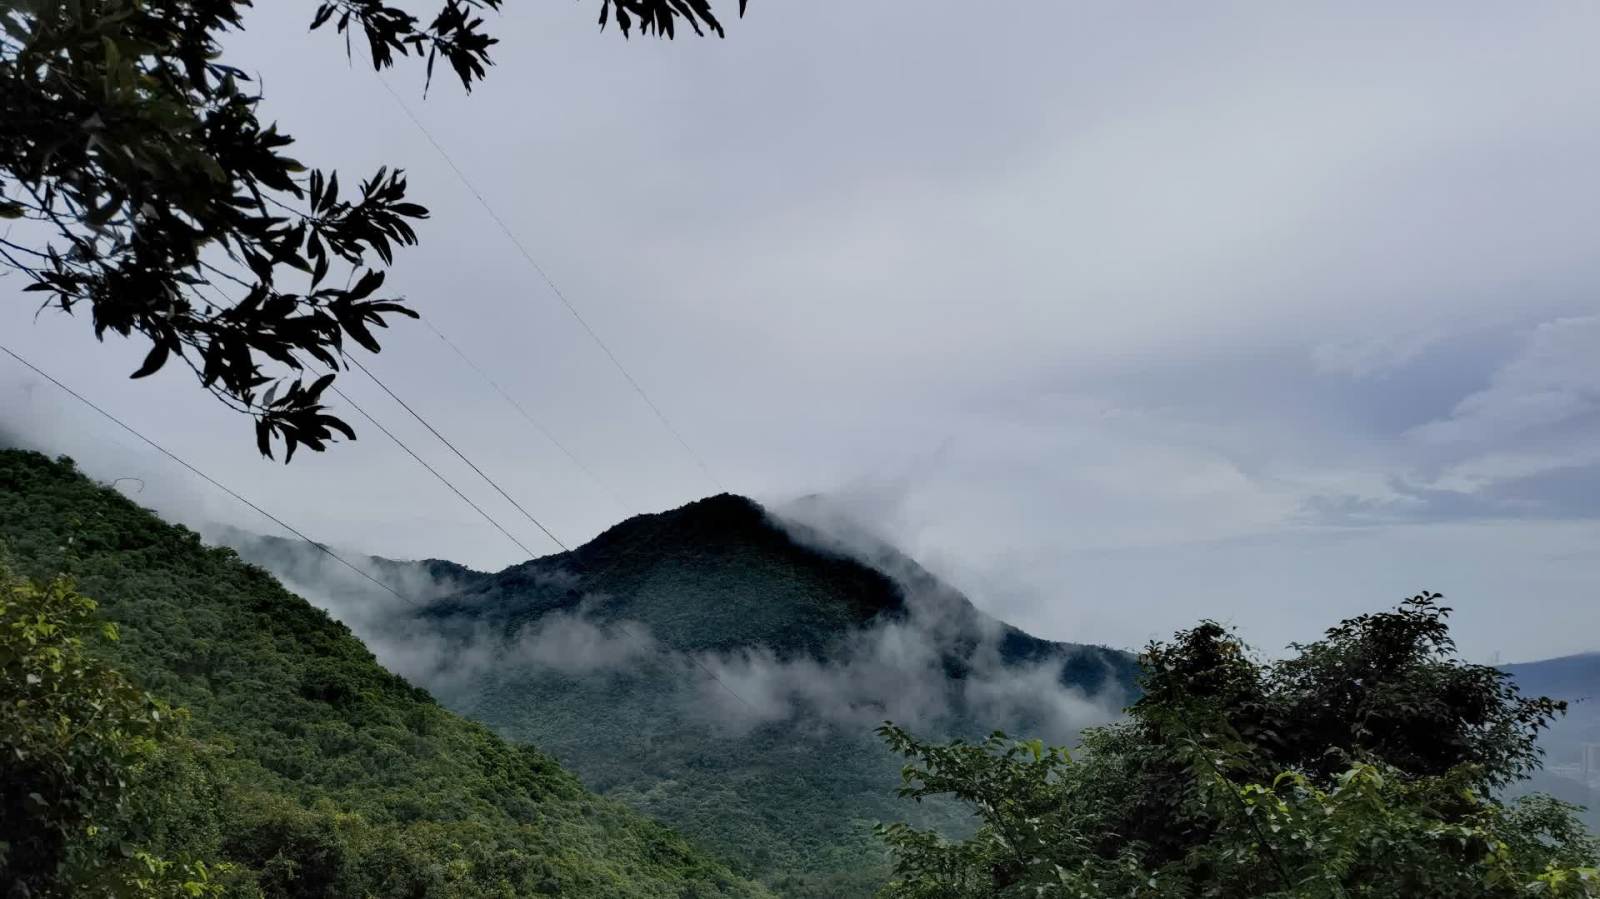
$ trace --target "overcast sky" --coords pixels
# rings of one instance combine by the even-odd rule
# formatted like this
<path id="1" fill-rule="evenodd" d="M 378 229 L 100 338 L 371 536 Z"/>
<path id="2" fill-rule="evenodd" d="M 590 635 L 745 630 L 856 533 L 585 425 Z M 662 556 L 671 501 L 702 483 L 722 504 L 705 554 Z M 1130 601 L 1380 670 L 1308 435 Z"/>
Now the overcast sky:
<path id="1" fill-rule="evenodd" d="M 772 502 L 816 491 L 835 494 L 998 616 L 1045 637 L 1133 646 L 1206 616 L 1231 621 L 1268 651 L 1426 587 L 1449 595 L 1468 656 L 1512 660 L 1600 648 L 1600 71 L 1600 7 L 1590 2 L 1033 4 L 756 0 L 723 40 L 662 42 L 595 30 L 597 4 L 523 0 L 490 21 L 501 41 L 488 80 L 470 96 L 442 78 L 425 100 L 416 66 L 386 76 L 729 490 Z M 364 65 L 349 66 L 333 34 L 305 35 L 312 3 L 262 3 L 231 43 L 232 62 L 264 76 L 267 114 L 298 138 L 297 158 L 356 177 L 384 163 L 402 166 L 433 217 L 388 282 L 500 382 L 596 475 L 584 475 L 421 324 L 399 322 L 370 366 L 570 545 L 632 512 L 672 507 L 719 489 L 661 426 Z M 386 556 L 439 556 L 493 569 L 523 554 L 352 412 L 362 439 L 286 467 L 257 457 L 249 425 L 200 393 L 181 366 L 129 383 L 145 348 L 125 341 L 94 346 L 88 316 L 38 315 L 16 276 L 1 280 L 0 331 L 8 345 L 316 538 Z M 76 457 L 172 514 L 272 529 L 15 365 L 0 358 L 0 427 Z M 538 552 L 555 548 L 357 372 L 338 382 Z"/>

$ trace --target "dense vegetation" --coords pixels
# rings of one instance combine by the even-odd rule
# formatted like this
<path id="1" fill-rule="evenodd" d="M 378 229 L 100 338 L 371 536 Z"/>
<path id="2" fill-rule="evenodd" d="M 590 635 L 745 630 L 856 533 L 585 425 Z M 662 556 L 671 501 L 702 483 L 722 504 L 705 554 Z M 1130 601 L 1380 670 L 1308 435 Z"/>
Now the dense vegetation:
<path id="1" fill-rule="evenodd" d="M 1423 593 L 1393 611 L 1347 620 L 1284 661 L 1259 663 L 1232 634 L 1209 622 L 1148 650 L 1144 693 L 1125 721 L 1091 731 L 1075 754 L 997 735 L 982 743 L 928 744 L 891 725 L 882 733 L 910 761 L 903 774 L 908 797 L 953 796 L 970 805 L 984 822 L 972 839 L 954 843 L 900 824 L 883 831 L 896 852 L 896 874 L 885 899 L 990 899 L 994 897 L 1306 897 L 1499 897 L 1600 895 L 1600 846 L 1576 820 L 1574 808 L 1541 796 L 1504 804 L 1494 792 L 1530 773 L 1539 763 L 1535 738 L 1564 707 L 1551 699 L 1524 697 L 1503 671 L 1456 660 L 1439 597 Z"/>
<path id="2" fill-rule="evenodd" d="M 518 665 L 479 673 L 455 699 L 511 733 L 545 740 L 609 798 L 594 797 L 550 757 L 461 719 L 382 667 L 348 631 L 227 549 L 214 549 L 79 475 L 68 462 L 0 451 L 0 881 L 16 896 L 511 896 L 700 897 L 769 895 L 740 871 L 787 897 L 865 897 L 883 884 L 882 899 L 982 899 L 1014 897 L 1471 897 L 1600 896 L 1599 846 L 1568 805 L 1541 796 L 1502 799 L 1538 772 L 1538 742 L 1564 705 L 1524 694 L 1505 672 L 1456 659 L 1439 597 L 1425 593 L 1388 612 L 1347 620 L 1282 661 L 1260 661 L 1227 630 L 1208 622 L 1148 649 L 1128 719 L 1088 730 L 1073 751 L 1002 736 L 941 742 L 926 729 L 883 727 L 890 752 L 816 709 L 797 708 L 734 730 L 707 717 L 704 686 L 685 676 L 688 654 L 772 643 L 791 657 L 842 658 L 841 638 L 912 611 L 907 583 L 938 587 L 896 561 L 897 577 L 794 539 L 747 502 L 726 497 L 620 526 L 566 560 L 538 560 L 494 576 L 442 562 L 374 562 L 374 571 L 434 588 L 427 614 L 405 618 L 428 634 L 509 633 L 561 611 L 647 626 L 664 651 L 589 671 Z M 977 628 L 946 589 L 939 670 L 947 685 L 978 675 L 980 645 L 1015 663 L 1056 657 L 1064 677 L 1098 676 L 1103 687 L 1130 675 L 1131 661 L 1103 650 L 1048 644 L 1001 627 Z M 1522 682 L 1561 694 L 1588 689 L 1592 659 L 1518 671 Z M 729 868 L 617 801 L 681 825 L 701 846 L 727 846 L 738 866 Z M 295 578 L 324 578 L 293 545 L 265 541 Z M 932 733 L 970 732 L 983 717 L 956 704 Z"/>
<path id="3" fill-rule="evenodd" d="M 170 525 L 78 474 L 69 462 L 0 450 L 0 549 L 10 561 L 0 605 L 0 812 L 0 881 L 20 885 L 18 895 L 86 895 L 92 888 L 164 896 L 163 890 L 223 890 L 240 896 L 486 896 L 705 897 L 766 895 L 670 832 L 614 801 L 593 796 L 546 754 L 507 741 L 441 708 L 425 693 L 384 670 L 347 630 L 227 549 L 207 549 L 191 531 Z M 106 639 L 96 621 L 113 624 L 119 640 Z"/>
<path id="4" fill-rule="evenodd" d="M 432 636 L 467 635 L 456 655 L 479 655 L 485 630 L 511 638 L 556 616 L 577 614 L 620 637 L 649 634 L 654 646 L 617 663 L 563 670 L 532 664 L 510 651 L 464 679 L 443 678 L 436 690 L 443 702 L 510 738 L 544 747 L 599 792 L 622 800 L 732 858 L 740 871 L 759 878 L 784 896 L 835 899 L 870 896 L 888 876 L 890 864 L 874 825 L 912 815 L 917 823 L 954 836 L 971 831 L 969 813 L 952 803 L 929 802 L 908 811 L 895 795 L 900 762 L 872 733 L 888 714 L 882 708 L 862 707 L 847 721 L 803 704 L 746 720 L 743 707 L 690 660 L 755 649 L 778 661 L 814 659 L 826 668 L 871 627 L 918 613 L 935 620 L 910 629 L 916 640 L 935 644 L 909 677 L 921 689 L 947 696 L 950 714 L 926 722 L 929 734 L 982 736 L 997 727 L 1029 727 L 1037 724 L 1008 711 L 963 704 L 960 685 L 981 663 L 1000 669 L 1048 661 L 1061 665 L 1062 680 L 1087 692 L 1106 691 L 1108 711 L 1120 708 L 1121 689 L 1130 686 L 1135 662 L 1129 653 L 1043 641 L 984 617 L 964 597 L 888 547 L 871 547 L 870 564 L 828 548 L 822 535 L 778 523 L 759 504 L 728 494 L 623 522 L 574 551 L 524 563 L 491 575 L 436 562 L 418 563 L 410 574 L 400 564 L 373 559 L 371 570 L 431 598 L 441 580 L 457 588 L 418 618 Z M 237 542 L 239 550 L 294 583 L 311 586 L 344 607 L 383 600 L 370 585 L 343 572 L 303 544 L 268 539 Z M 866 683 L 850 699 L 873 699 L 898 687 Z M 733 681 L 733 690 L 753 693 L 759 688 Z"/>
<path id="5" fill-rule="evenodd" d="M 507 738 L 539 741 L 600 793 L 623 802 L 728 855 L 741 873 L 759 878 L 781 896 L 843 899 L 871 896 L 889 876 L 888 856 L 873 830 L 878 823 L 913 815 L 919 824 L 951 835 L 971 831 L 965 811 L 945 802 L 907 810 L 894 795 L 899 763 L 866 734 L 848 732 L 814 717 L 795 717 L 740 733 L 685 711 L 704 698 L 683 685 L 683 671 L 663 665 L 643 665 L 631 672 L 608 677 L 553 677 L 535 672 L 496 680 L 481 699 L 465 693 L 455 707 L 492 725 Z M 620 747 L 617 753 L 594 752 L 595 744 Z"/>

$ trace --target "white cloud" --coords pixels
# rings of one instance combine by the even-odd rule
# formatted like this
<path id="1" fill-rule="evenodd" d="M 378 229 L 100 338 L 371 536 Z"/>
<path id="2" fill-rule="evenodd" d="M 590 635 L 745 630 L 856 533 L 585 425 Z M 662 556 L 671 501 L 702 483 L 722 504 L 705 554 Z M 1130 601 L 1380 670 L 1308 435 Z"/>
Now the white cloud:
<path id="1" fill-rule="evenodd" d="M 1410 4 L 1383 17 L 1351 4 L 1209 4 L 1163 10 L 1047 3 L 974 26 L 969 5 L 926 3 L 923 15 L 847 0 L 760 3 L 721 41 L 619 41 L 578 4 L 525 4 L 495 19 L 498 66 L 470 99 L 441 83 L 422 103 L 415 70 L 390 76 L 452 154 L 730 489 L 763 497 L 875 482 L 905 484 L 887 531 L 986 605 L 1051 636 L 1130 644 L 1189 623 L 1244 589 L 1271 593 L 1335 556 L 1346 569 L 1383 571 L 1390 596 L 1433 567 L 1477 565 L 1496 541 L 1448 529 L 1412 567 L 1343 524 L 1451 519 L 1432 492 L 1478 494 L 1585 461 L 1595 444 L 1600 211 L 1600 81 L 1592 77 L 1595 10 L 1587 5 Z M 594 347 L 379 87 L 293 5 L 258 4 L 232 46 L 264 79 L 267 112 L 302 139 L 296 158 L 357 172 L 398 163 L 435 215 L 389 278 L 601 477 L 597 489 L 425 330 L 398 323 L 372 367 L 571 545 L 632 512 L 672 507 L 715 489 Z M 247 423 L 219 409 L 177 368 L 131 383 L 141 346 L 91 340 L 89 323 L 0 302 L 4 340 L 215 476 L 318 538 L 397 557 L 442 556 L 486 568 L 518 561 L 521 552 L 377 433 L 285 467 L 256 459 Z M 166 513 L 264 526 L 122 434 L 0 358 L 0 423 L 81 458 L 101 478 L 137 473 Z M 538 552 L 551 543 L 372 386 L 354 376 L 340 384 Z M 1502 523 L 1507 585 L 1540 578 L 1534 517 L 1581 514 L 1548 495 Z M 1600 609 L 1470 626 L 1537 645 L 1600 627 Z M 1532 328 L 1519 355 L 1458 353 L 1458 335 L 1502 327 Z M 1279 556 L 1274 539 L 1319 542 Z M 1317 504 L 1362 515 L 1307 514 Z"/>
<path id="2" fill-rule="evenodd" d="M 1555 319 L 1539 324 L 1528 337 L 1521 353 L 1494 373 L 1487 387 L 1462 399 L 1448 417 L 1417 428 L 1411 436 L 1420 441 L 1433 444 L 1504 442 L 1513 440 L 1525 432 L 1562 424 L 1600 412 L 1600 315 Z"/>

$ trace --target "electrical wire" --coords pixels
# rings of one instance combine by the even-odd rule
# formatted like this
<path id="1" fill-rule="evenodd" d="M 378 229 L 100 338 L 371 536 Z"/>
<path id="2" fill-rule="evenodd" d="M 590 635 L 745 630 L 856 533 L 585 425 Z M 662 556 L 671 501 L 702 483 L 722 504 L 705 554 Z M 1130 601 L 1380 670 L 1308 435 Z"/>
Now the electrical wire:
<path id="1" fill-rule="evenodd" d="M 4 345 L 0 345 L 0 350 L 65 392 L 194 474 L 369 581 L 410 605 L 421 608 L 420 604 L 410 599 L 341 556 L 328 547 L 310 538 L 300 530 L 213 478 L 55 378 Z"/>
<path id="2" fill-rule="evenodd" d="M 408 446 L 387 428 L 336 386 L 331 386 L 332 391 L 342 400 L 388 437 L 418 463 L 512 542 L 531 559 L 535 554 L 496 520 Z"/>
<path id="3" fill-rule="evenodd" d="M 423 135 L 524 259 L 540 277 L 593 342 L 598 346 L 616 369 L 679 445 L 708 479 L 722 492 L 726 489 L 703 460 L 607 344 L 573 304 L 503 219 L 499 215 L 439 141 L 381 75 L 376 75 L 378 81 L 411 122 Z"/>
<path id="4" fill-rule="evenodd" d="M 346 361 L 357 369 L 361 371 L 474 471 L 525 517 L 543 532 L 547 537 L 564 551 L 570 551 L 570 547 L 563 542 L 548 528 L 512 497 L 495 481 L 474 463 L 430 423 L 369 370 L 357 359 L 347 356 Z"/>
<path id="5" fill-rule="evenodd" d="M 597 487 L 625 511 L 632 513 L 637 511 L 613 490 L 606 486 L 590 468 L 586 465 L 546 427 L 537 420 L 481 366 L 425 317 L 421 320 L 438 338 L 479 375 L 532 427 L 554 446 Z"/>

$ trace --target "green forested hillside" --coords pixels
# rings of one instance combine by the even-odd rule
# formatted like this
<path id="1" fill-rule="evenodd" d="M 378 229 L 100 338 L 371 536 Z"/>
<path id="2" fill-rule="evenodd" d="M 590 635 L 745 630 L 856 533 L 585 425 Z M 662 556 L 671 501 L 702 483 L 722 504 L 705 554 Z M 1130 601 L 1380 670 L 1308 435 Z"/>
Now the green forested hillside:
<path id="1" fill-rule="evenodd" d="M 353 634 L 228 549 L 206 548 L 194 532 L 174 526 L 81 476 L 70 463 L 20 451 L 0 451 L 0 551 L 15 573 L 43 579 L 68 574 L 122 633 L 95 650 L 145 690 L 191 711 L 187 729 L 211 773 L 206 790 L 173 782 L 171 800 L 183 806 L 166 837 L 203 857 L 233 862 L 248 875 L 242 889 L 271 896 L 459 896 L 726 897 L 767 895 L 676 835 L 615 801 L 594 796 L 544 752 L 504 740 L 436 704 L 429 695 L 384 670 Z"/>
<path id="2" fill-rule="evenodd" d="M 932 737 L 983 737 L 996 728 L 1069 740 L 1071 729 L 1106 720 L 1129 699 L 1135 663 L 1127 652 L 1041 640 L 987 617 L 956 591 L 890 548 L 856 540 L 848 551 L 742 497 L 724 495 L 620 523 L 582 547 L 487 574 L 423 563 L 370 560 L 371 570 L 424 596 L 444 596 L 421 613 L 396 606 L 397 621 L 363 623 L 379 640 L 402 648 L 395 661 L 417 656 L 469 661 L 414 675 L 434 685 L 442 701 L 513 739 L 541 745 L 597 791 L 616 797 L 731 857 L 739 869 L 788 897 L 868 897 L 888 874 L 887 857 L 872 828 L 882 821 L 909 820 L 958 836 L 970 829 L 970 816 L 951 802 L 906 803 L 896 796 L 901 762 L 873 732 L 887 718 Z M 241 551 L 344 610 L 383 601 L 378 591 L 300 543 L 258 538 L 237 543 Z M 1060 701 L 1079 703 L 1063 718 L 1053 713 Z"/>

